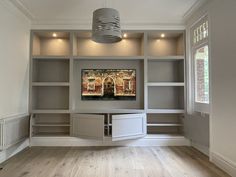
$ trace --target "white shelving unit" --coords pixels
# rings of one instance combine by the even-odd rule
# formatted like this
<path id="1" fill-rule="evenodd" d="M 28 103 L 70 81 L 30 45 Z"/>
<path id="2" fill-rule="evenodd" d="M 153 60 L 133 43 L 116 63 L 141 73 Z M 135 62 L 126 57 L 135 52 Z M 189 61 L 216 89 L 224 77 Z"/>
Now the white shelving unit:
<path id="1" fill-rule="evenodd" d="M 161 137 L 157 135 L 182 135 L 183 133 L 182 115 L 185 113 L 185 66 L 184 33 L 181 31 L 171 32 L 173 31 L 168 31 L 164 32 L 167 38 L 160 38 L 161 31 L 155 31 L 148 34 L 147 45 L 148 50 L 147 63 L 147 68 L 146 85 L 145 83 L 147 99 L 146 100 L 147 128 L 148 134 L 152 135 L 152 137 Z"/>
<path id="2" fill-rule="evenodd" d="M 87 138 L 85 139 L 93 138 L 105 141 L 110 138 L 113 141 L 142 138 L 146 135 L 146 139 L 162 138 L 180 138 L 184 139 L 182 119 L 185 112 L 185 58 L 184 31 L 126 31 L 128 37 L 118 43 L 112 44 L 99 44 L 91 41 L 91 31 L 57 31 L 33 30 L 31 37 L 31 60 L 30 111 L 32 115 L 31 122 L 31 138 L 50 137 L 68 137 L 73 136 Z M 89 69 L 136 69 L 136 78 L 137 82 L 136 89 L 136 100 L 132 101 L 85 101 L 81 100 L 81 69 Z M 160 38 L 161 33 L 166 33 L 166 38 Z M 57 38 L 52 37 L 53 32 L 57 32 Z"/>

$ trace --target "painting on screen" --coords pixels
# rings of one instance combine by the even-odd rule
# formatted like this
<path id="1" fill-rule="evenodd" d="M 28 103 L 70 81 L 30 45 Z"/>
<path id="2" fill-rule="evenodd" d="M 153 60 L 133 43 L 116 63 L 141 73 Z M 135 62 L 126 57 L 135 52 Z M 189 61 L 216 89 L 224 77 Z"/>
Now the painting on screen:
<path id="1" fill-rule="evenodd" d="M 135 100 L 136 98 L 136 70 L 134 69 L 83 69 L 81 72 L 82 79 L 81 83 L 81 90 L 82 94 L 81 96 L 82 100 Z"/>

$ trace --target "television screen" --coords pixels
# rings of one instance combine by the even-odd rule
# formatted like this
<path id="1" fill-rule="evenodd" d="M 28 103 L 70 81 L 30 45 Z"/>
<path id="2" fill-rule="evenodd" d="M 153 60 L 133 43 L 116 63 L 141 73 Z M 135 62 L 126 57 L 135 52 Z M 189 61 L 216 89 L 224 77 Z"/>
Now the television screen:
<path id="1" fill-rule="evenodd" d="M 81 89 L 82 95 L 81 93 L 82 100 L 135 100 L 136 98 L 136 70 L 134 69 L 82 69 L 81 76 L 82 76 Z"/>

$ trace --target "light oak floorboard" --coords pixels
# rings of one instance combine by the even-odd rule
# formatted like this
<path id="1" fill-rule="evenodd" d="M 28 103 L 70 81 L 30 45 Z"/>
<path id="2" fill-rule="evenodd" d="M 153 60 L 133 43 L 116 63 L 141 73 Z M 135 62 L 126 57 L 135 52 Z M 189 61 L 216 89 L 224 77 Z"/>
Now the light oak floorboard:
<path id="1" fill-rule="evenodd" d="M 81 148 L 77 147 L 35 147 L 26 149 L 2 164 L 3 168 L 0 172 L 0 177 L 231 177 L 211 163 L 209 161 L 207 157 L 198 151 L 190 147 L 85 147 Z"/>

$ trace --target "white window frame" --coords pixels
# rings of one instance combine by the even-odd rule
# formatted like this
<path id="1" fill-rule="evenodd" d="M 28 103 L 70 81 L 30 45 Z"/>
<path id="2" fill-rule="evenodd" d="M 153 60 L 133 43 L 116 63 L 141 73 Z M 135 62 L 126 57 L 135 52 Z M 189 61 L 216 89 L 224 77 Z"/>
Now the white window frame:
<path id="1" fill-rule="evenodd" d="M 209 35 L 210 37 L 209 29 L 209 25 L 208 28 L 208 36 L 206 39 L 202 39 L 201 41 L 196 44 L 193 44 L 193 38 L 194 34 L 193 33 L 194 29 L 207 19 L 208 21 L 208 26 L 209 24 L 209 20 L 207 15 L 204 15 L 191 26 L 189 30 L 189 66 L 188 64 L 189 70 L 189 75 L 188 73 L 189 78 L 189 82 L 188 87 L 189 91 L 188 96 L 188 113 L 192 113 L 197 112 L 209 114 L 210 112 L 210 105 L 211 101 L 210 96 L 211 95 L 210 90 L 210 54 Z M 200 103 L 195 101 L 195 92 L 196 94 L 195 87 L 195 76 L 196 78 L 195 71 L 195 55 L 197 50 L 202 47 L 206 46 L 207 45 L 208 47 L 208 51 L 209 57 L 208 55 L 209 77 L 209 104 L 207 103 Z"/>

